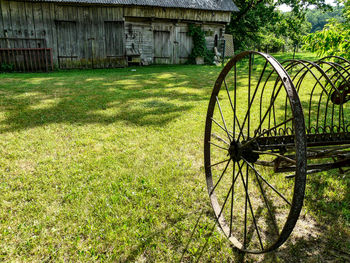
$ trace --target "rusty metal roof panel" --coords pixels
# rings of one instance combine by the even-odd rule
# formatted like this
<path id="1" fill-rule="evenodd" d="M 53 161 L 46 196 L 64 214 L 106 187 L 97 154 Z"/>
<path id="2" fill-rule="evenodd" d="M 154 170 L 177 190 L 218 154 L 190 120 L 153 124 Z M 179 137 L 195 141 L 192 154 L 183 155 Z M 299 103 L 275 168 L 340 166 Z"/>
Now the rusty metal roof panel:
<path id="1" fill-rule="evenodd" d="M 176 8 L 184 8 L 204 10 L 221 11 L 228 11 L 230 12 L 239 10 L 232 0 L 30 0 L 36 2 L 50 2 L 67 3 L 96 4 L 117 5 L 140 6 L 151 6 L 155 7 Z"/>

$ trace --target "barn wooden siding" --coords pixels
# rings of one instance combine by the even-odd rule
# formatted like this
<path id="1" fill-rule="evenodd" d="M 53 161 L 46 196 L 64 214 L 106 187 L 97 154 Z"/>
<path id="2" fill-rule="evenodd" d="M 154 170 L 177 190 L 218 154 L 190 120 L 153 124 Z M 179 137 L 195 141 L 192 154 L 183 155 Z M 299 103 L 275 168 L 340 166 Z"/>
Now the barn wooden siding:
<path id="1" fill-rule="evenodd" d="M 188 35 L 188 21 L 195 22 L 200 22 L 207 33 L 207 43 L 209 48 L 213 48 L 215 35 L 222 35 L 225 24 L 230 21 L 230 12 L 218 12 L 169 8 L 158 8 L 87 5 L 68 5 L 53 3 L 0 0 L 0 48 L 52 48 L 53 63 L 61 68 L 102 68 L 123 66 L 127 65 L 128 55 L 132 50 L 139 54 L 141 59 L 145 64 L 156 63 L 185 63 L 192 48 L 192 40 Z"/>

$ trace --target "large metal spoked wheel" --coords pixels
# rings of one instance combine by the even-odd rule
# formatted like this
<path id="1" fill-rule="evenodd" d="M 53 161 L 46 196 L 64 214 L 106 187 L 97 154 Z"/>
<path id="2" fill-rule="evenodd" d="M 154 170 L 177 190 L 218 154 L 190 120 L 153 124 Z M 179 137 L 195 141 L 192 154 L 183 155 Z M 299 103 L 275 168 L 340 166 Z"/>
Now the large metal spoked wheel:
<path id="1" fill-rule="evenodd" d="M 210 199 L 218 223 L 226 236 L 239 250 L 251 253 L 263 253 L 276 249 L 286 241 L 293 229 L 299 216 L 303 203 L 306 178 L 306 148 L 305 125 L 301 103 L 291 79 L 283 68 L 273 57 L 259 52 L 247 51 L 236 56 L 224 67 L 215 84 L 210 100 L 206 121 L 204 150 L 206 179 Z M 288 174 L 282 173 L 275 173 L 276 166 L 283 166 L 294 167 Z"/>

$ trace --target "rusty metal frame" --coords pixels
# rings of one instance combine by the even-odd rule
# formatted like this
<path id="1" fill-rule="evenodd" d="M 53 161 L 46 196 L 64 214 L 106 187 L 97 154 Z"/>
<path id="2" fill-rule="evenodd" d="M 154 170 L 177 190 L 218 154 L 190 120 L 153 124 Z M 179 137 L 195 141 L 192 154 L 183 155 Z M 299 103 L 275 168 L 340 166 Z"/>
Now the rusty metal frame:
<path id="1" fill-rule="evenodd" d="M 0 48 L 0 55 L 2 63 L 13 64 L 15 67 L 15 71 L 31 72 L 40 71 L 45 71 L 47 72 L 54 69 L 53 63 L 52 50 L 51 48 Z M 18 60 L 18 56 L 22 56 L 24 60 Z"/>

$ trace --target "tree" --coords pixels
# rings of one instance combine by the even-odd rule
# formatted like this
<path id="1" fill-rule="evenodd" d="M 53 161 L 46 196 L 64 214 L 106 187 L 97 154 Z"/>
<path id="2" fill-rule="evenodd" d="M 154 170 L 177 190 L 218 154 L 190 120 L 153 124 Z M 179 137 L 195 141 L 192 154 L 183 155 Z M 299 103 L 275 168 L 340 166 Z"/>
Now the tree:
<path id="1" fill-rule="evenodd" d="M 321 56 L 326 56 L 335 55 L 350 59 L 350 3 L 346 0 L 344 2 L 343 16 L 343 20 L 332 19 L 325 26 L 323 30 L 312 33 L 305 37 L 305 42 L 304 49 L 309 51 L 316 52 Z"/>
<path id="2" fill-rule="evenodd" d="M 305 31 L 305 14 L 308 6 L 312 4 L 316 5 L 324 9 L 328 7 L 325 3 L 325 0 L 280 0 L 276 2 L 273 0 L 233 0 L 240 10 L 240 11 L 232 14 L 232 18 L 230 23 L 227 27 L 227 32 L 233 35 L 234 42 L 236 49 L 241 50 L 245 49 L 258 48 L 263 49 L 268 44 L 267 42 L 270 38 L 276 44 L 281 46 L 281 43 L 293 39 L 290 41 L 295 43 L 296 39 L 301 39 L 300 35 Z M 281 4 L 287 4 L 291 6 L 292 10 L 289 17 L 280 12 L 276 7 Z M 281 23 L 284 19 L 286 22 Z M 288 32 L 289 36 L 285 36 Z M 296 38 L 295 34 L 299 35 Z"/>
<path id="3" fill-rule="evenodd" d="M 236 0 L 235 2 L 240 10 L 240 12 L 232 14 L 231 22 L 227 27 L 227 32 L 233 35 L 234 43 L 236 49 L 246 49 L 254 47 L 254 45 L 260 43 L 260 37 L 258 33 L 265 25 L 277 22 L 277 17 L 274 11 L 274 6 L 269 4 L 265 4 L 267 1 L 259 1 L 259 0 L 248 2 L 244 0 Z"/>
<path id="4" fill-rule="evenodd" d="M 311 27 L 310 23 L 306 21 L 304 16 L 295 17 L 293 13 L 294 12 L 291 12 L 283 14 L 283 19 L 281 19 L 281 24 L 280 28 L 284 33 L 285 38 L 288 38 L 291 42 L 293 46 L 298 46 L 303 40 L 303 36 L 310 32 Z"/>

